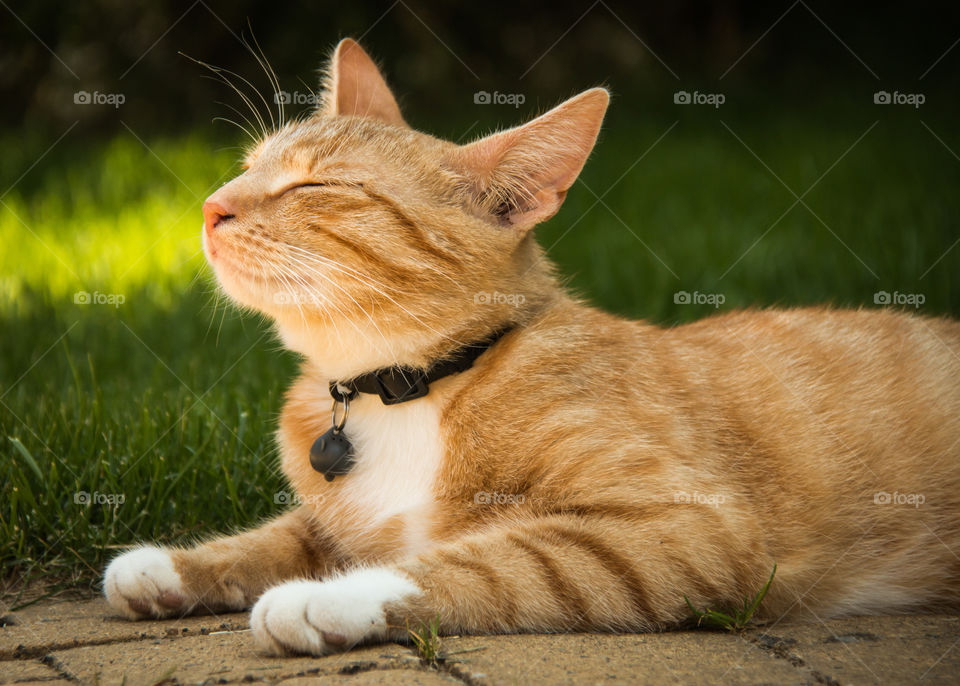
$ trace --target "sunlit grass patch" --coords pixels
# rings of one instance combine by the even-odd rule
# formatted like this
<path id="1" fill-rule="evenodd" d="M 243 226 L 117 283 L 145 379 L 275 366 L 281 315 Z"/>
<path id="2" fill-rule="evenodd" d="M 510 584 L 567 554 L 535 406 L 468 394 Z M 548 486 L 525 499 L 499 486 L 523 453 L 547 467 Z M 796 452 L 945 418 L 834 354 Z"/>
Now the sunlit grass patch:
<path id="1" fill-rule="evenodd" d="M 235 150 L 211 150 L 210 143 L 197 138 L 149 143 L 149 149 L 134 137 L 121 135 L 109 144 L 84 151 L 86 156 L 79 160 L 67 155 L 56 158 L 56 164 L 39 166 L 30 173 L 39 177 L 11 190 L 0 208 L 0 242 L 9 248 L 0 252 L 0 309 L 13 308 L 26 290 L 43 292 L 54 298 L 68 298 L 78 291 L 118 293 L 144 288 L 169 303 L 174 290 L 189 284 L 204 263 L 200 250 L 201 205 L 207 194 L 237 171 Z"/>

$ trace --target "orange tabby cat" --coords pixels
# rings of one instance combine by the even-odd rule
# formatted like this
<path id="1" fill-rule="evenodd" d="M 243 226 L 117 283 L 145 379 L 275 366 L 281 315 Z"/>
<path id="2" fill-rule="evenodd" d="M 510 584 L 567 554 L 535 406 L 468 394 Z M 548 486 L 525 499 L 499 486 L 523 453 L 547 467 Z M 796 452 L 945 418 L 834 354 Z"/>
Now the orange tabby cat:
<path id="1" fill-rule="evenodd" d="M 958 605 L 960 595 L 960 471 L 960 323 L 887 311 L 790 310 L 730 313 L 672 329 L 622 319 L 591 308 L 562 290 L 531 229 L 557 211 L 594 145 L 609 98 L 605 89 L 588 90 L 525 125 L 461 146 L 410 129 L 376 66 L 355 42 L 345 39 L 333 54 L 322 107 L 310 118 L 290 122 L 263 140 L 246 158 L 246 171 L 212 195 L 204 206 L 206 253 L 224 290 L 237 302 L 271 316 L 284 343 L 305 357 L 302 373 L 288 394 L 278 433 L 284 471 L 303 504 L 258 529 L 186 549 L 142 547 L 115 558 L 106 571 L 105 594 L 113 607 L 132 618 L 248 608 L 256 643 L 267 651 L 321 654 L 367 641 L 402 638 L 407 625 L 438 618 L 443 632 L 636 631 L 672 626 L 690 615 L 683 594 L 697 607 L 733 605 L 762 586 L 776 562 L 779 571 L 760 613 L 765 617 L 899 611 Z M 399 370 L 413 392 L 391 385 Z M 361 381 L 385 386 L 376 395 Z"/>

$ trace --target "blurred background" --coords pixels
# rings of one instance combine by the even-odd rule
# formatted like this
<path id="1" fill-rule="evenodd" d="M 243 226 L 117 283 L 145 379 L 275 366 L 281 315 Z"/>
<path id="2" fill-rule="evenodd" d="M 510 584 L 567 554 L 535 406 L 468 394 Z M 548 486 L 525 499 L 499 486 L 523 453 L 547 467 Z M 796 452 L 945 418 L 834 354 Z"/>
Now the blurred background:
<path id="1" fill-rule="evenodd" d="M 605 84 L 615 96 L 596 150 L 560 213 L 537 232 L 575 290 L 606 309 L 670 326 L 731 308 L 825 304 L 847 307 L 897 307 L 932 316 L 960 314 L 960 193 L 957 73 L 960 62 L 960 8 L 954 3 L 703 2 L 431 3 L 414 1 L 337 3 L 89 0 L 83 3 L 1 1 L 0 6 L 0 416 L 0 477 L 6 486 L 0 506 L 0 561 L 3 589 L 15 604 L 64 587 L 91 587 L 114 549 L 139 540 L 187 541 L 212 531 L 242 527 L 289 506 L 293 498 L 277 472 L 271 432 L 297 360 L 280 348 L 264 320 L 238 312 L 218 297 L 200 251 L 201 204 L 207 194 L 238 172 L 237 161 L 262 117 L 268 127 L 279 117 L 273 89 L 260 60 L 275 69 L 288 118 L 310 108 L 320 65 L 340 37 L 356 37 L 382 65 L 411 125 L 449 139 L 465 142 L 493 129 L 518 124 L 585 88 Z M 216 65 L 244 94 L 232 90 L 199 62 Z"/>

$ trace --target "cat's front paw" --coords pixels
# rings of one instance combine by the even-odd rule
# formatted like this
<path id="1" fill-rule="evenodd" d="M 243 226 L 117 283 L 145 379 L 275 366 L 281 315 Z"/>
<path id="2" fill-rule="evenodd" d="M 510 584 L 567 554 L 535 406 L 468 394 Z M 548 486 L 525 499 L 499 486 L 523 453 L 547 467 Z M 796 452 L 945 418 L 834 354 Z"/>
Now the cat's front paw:
<path id="1" fill-rule="evenodd" d="M 175 569 L 170 554 L 160 548 L 149 546 L 129 551 L 115 558 L 106 569 L 103 586 L 106 599 L 113 608 L 132 619 L 141 619 L 145 617 L 163 617 L 185 614 L 189 609 L 188 599 L 180 576 Z"/>
<path id="2" fill-rule="evenodd" d="M 278 655 L 292 653 L 320 655 L 349 649 L 362 641 L 381 640 L 386 637 L 388 630 L 384 608 L 386 604 L 398 602 L 420 592 L 414 583 L 396 572 L 381 567 L 354 571 L 329 581 L 292 581 L 273 588 L 262 595 L 252 610 L 251 627 L 258 646 L 267 652 Z"/>

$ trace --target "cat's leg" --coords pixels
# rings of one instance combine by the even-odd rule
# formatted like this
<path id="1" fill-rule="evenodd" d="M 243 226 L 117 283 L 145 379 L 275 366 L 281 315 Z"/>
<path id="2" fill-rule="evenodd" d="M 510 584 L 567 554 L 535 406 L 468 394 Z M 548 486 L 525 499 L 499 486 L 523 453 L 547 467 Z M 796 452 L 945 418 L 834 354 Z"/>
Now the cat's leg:
<path id="1" fill-rule="evenodd" d="M 684 594 L 697 606 L 740 601 L 746 588 L 758 589 L 773 563 L 761 555 L 754 556 L 729 542 L 698 550 L 690 540 L 690 523 L 647 522 L 563 515 L 540 518 L 464 538 L 393 565 L 349 571 L 327 581 L 285 583 L 266 592 L 252 609 L 251 624 L 257 644 L 266 651 L 321 654 L 346 648 L 361 642 L 404 638 L 409 628 L 437 619 L 443 633 L 472 633 L 587 630 L 645 630 L 665 626 L 689 616 Z M 716 544 L 723 535 L 718 526 Z"/>
<path id="2" fill-rule="evenodd" d="M 321 577 L 337 564 L 337 553 L 312 518 L 307 508 L 302 507 L 277 518 L 256 529 L 232 536 L 222 537 L 189 549 L 143 546 L 120 555 L 107 566 L 103 583 L 105 595 L 111 606 L 130 618 L 157 617 L 248 608 L 269 587 L 293 578 Z"/>

